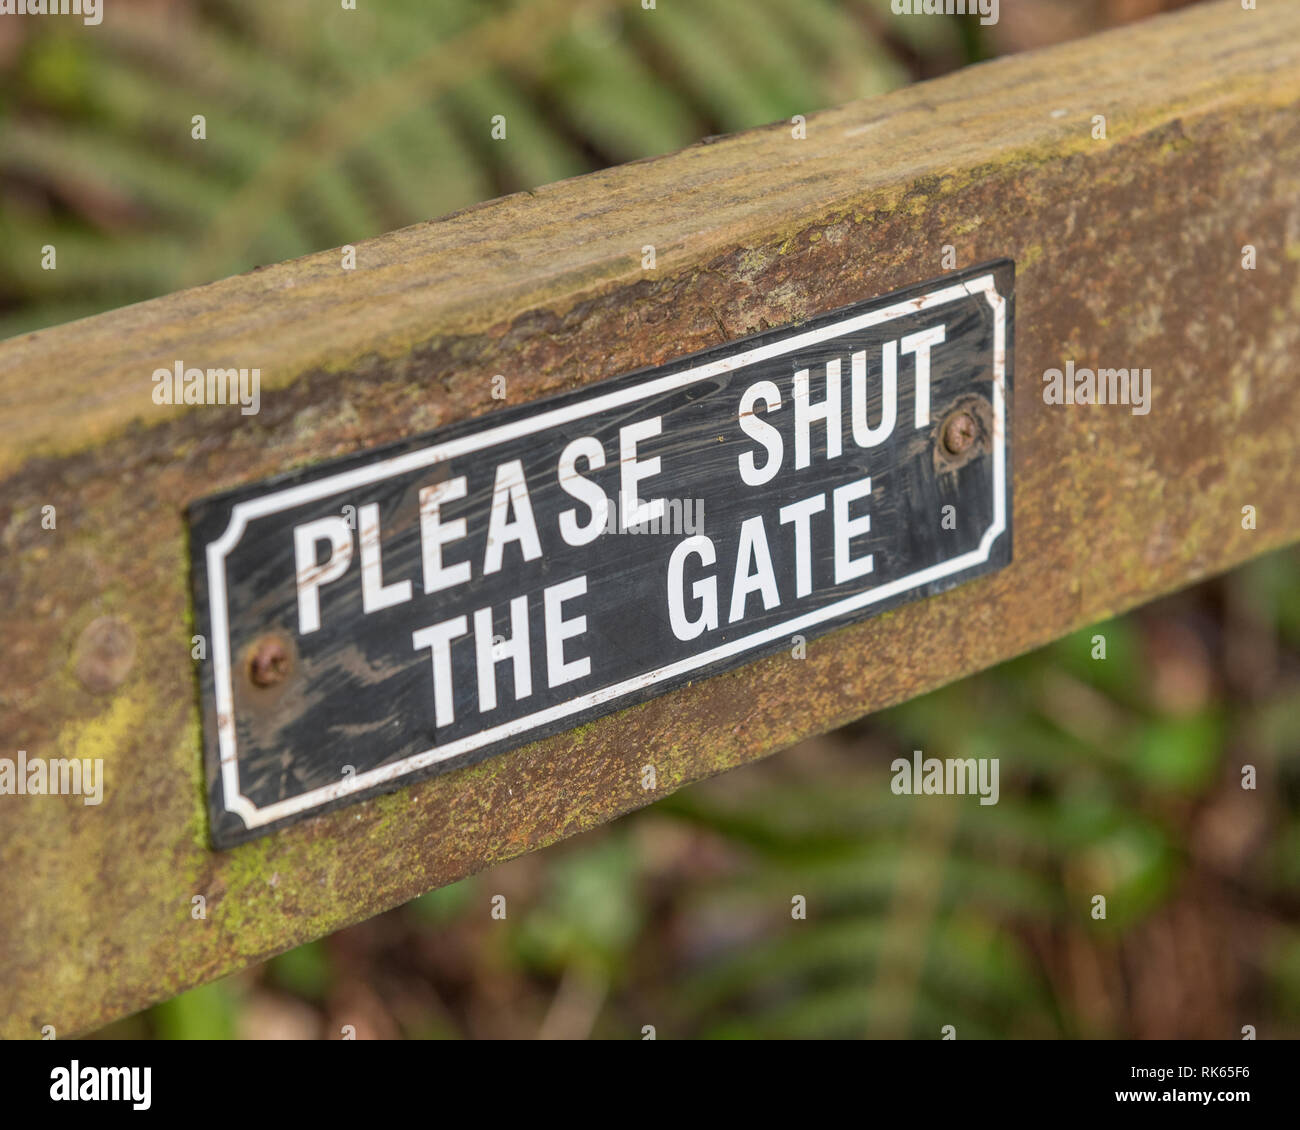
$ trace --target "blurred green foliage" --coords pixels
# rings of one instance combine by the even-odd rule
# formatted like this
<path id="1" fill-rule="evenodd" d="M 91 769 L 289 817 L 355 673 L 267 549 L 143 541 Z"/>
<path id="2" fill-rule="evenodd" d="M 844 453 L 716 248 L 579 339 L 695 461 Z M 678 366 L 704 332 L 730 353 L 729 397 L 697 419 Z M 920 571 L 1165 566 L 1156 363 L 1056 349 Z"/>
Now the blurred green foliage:
<path id="1" fill-rule="evenodd" d="M 230 990 L 227 982 L 217 982 L 197 988 L 156 1006 L 151 1012 L 155 1035 L 162 1039 L 202 1040 L 229 1039 L 235 1036 L 238 999 Z"/>
<path id="2" fill-rule="evenodd" d="M 628 950 L 641 929 L 643 913 L 631 883 L 638 864 L 630 842 L 618 836 L 577 855 L 565 856 L 551 869 L 542 898 L 532 908 L 512 938 L 514 955 L 525 969 L 554 974 L 575 965 L 606 980 L 622 972 Z"/>
<path id="3" fill-rule="evenodd" d="M 352 243 L 499 195 L 687 145 L 709 134 L 730 132 L 890 89 L 908 80 L 907 58 L 948 57 L 954 64 L 981 46 L 948 20 L 903 21 L 890 48 L 882 5 L 872 0 L 712 0 L 643 10 L 635 0 L 437 0 L 388 0 L 351 9 L 308 1 L 180 0 L 172 4 L 120 1 L 93 35 L 68 20 L 11 24 L 19 35 L 0 71 L 0 338 L 328 247 Z M 41 248 L 57 247 L 57 270 L 41 270 Z M 495 115 L 506 118 L 506 140 L 490 135 Z M 206 118 L 206 139 L 193 138 L 192 118 Z"/>

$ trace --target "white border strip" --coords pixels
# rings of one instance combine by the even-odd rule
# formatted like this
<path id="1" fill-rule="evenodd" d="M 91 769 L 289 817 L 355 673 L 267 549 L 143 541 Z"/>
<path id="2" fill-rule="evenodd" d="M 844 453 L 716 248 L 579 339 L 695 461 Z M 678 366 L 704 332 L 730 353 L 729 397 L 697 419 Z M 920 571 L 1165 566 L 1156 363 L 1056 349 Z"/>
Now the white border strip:
<path id="1" fill-rule="evenodd" d="M 537 414 L 529 418 L 238 503 L 222 536 L 206 548 L 221 779 L 226 809 L 239 815 L 250 830 L 403 776 L 505 738 L 511 737 L 727 658 L 985 562 L 997 537 L 1005 530 L 1006 429 L 1005 408 L 1006 330 L 1005 300 L 997 291 L 992 273 L 829 326 L 612 393 Z M 994 313 L 993 383 L 994 439 L 1002 441 L 993 448 L 994 518 L 976 550 L 672 664 L 520 718 L 326 786 L 260 808 L 240 792 L 236 751 L 225 561 L 252 520 L 514 439 L 695 383 L 840 336 L 983 292 Z"/>

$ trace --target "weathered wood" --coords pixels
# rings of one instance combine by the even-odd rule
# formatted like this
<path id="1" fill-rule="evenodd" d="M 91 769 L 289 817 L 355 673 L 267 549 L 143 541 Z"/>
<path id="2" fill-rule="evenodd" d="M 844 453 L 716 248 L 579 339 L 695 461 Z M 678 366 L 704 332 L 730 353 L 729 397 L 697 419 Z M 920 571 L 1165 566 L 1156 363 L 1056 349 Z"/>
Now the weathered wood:
<path id="1" fill-rule="evenodd" d="M 0 1035 L 84 1029 L 632 809 L 670 790 L 974 671 L 1300 536 L 1297 357 L 1300 353 L 1300 7 L 1251 12 L 1227 1 L 812 116 L 803 141 L 782 124 L 498 201 L 360 245 L 355 273 L 328 252 L 0 344 L 0 728 L 10 755 L 103 757 L 104 804 L 85 807 L 69 797 L 0 797 Z M 492 376 L 506 374 L 511 404 L 645 366 L 935 277 L 948 244 L 962 266 L 1007 256 L 1017 262 L 1016 561 L 1002 572 L 811 643 L 805 661 L 775 656 L 483 763 L 214 854 L 207 846 L 183 511 L 192 498 L 493 410 Z M 203 366 L 260 366 L 264 379 L 259 416 L 219 407 L 155 407 L 150 374 L 179 360 Z M 1153 369 L 1152 411 L 1047 404 L 1036 393 L 1042 371 L 1067 361 Z M 658 791 L 641 786 L 645 762 L 656 764 Z M 1257 248 L 1258 269 L 1242 270 L 1242 245 Z M 655 245 L 658 270 L 641 270 L 644 245 Z M 1257 507 L 1258 529 L 1243 529 L 1242 506 Z M 1093 140 L 1093 115 L 1105 115 L 1108 139 Z M 41 528 L 45 505 L 57 507 L 57 529 Z M 195 895 L 207 899 L 206 920 L 190 916 Z"/>

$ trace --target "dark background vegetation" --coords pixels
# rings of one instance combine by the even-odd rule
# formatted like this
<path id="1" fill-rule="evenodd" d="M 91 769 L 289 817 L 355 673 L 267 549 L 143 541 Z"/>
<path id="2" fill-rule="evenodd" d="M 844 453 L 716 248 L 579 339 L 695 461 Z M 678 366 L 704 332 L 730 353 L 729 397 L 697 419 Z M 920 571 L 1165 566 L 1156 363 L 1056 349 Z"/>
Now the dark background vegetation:
<path id="1" fill-rule="evenodd" d="M 770 1036 L 890 1036 L 1029 1037 L 1236 1037 L 1250 1024 L 1265 1038 L 1300 1034 L 1300 581 L 1291 550 L 888 712 L 681 793 L 600 830 L 513 862 L 111 1026 L 114 1037 L 338 1037 L 348 1024 L 362 1037 L 607 1037 Z M 996 28 L 968 19 L 892 17 L 884 0 L 663 0 L 649 13 L 635 0 L 508 3 L 465 0 L 360 0 L 355 13 L 330 0 L 106 0 L 102 27 L 35 19 L 0 21 L 0 338 L 441 215 L 484 199 L 875 93 L 986 58 L 1074 37 L 1180 5 L 1176 0 L 1004 0 Z M 1002 801 L 992 808 L 968 798 L 900 799 L 889 792 L 889 762 L 911 753 L 1000 758 Z M 491 115 L 507 115 L 508 140 L 490 140 Z M 40 247 L 58 246 L 58 270 L 40 270 Z M 190 118 L 207 116 L 207 141 L 190 138 Z M 1107 895 L 1108 919 L 1092 920 L 1091 897 Z M 808 920 L 791 919 L 792 896 L 807 898 Z M 1240 788 L 1244 764 L 1256 766 L 1259 788 Z M 489 916 L 496 894 L 507 896 L 507 920 Z"/>

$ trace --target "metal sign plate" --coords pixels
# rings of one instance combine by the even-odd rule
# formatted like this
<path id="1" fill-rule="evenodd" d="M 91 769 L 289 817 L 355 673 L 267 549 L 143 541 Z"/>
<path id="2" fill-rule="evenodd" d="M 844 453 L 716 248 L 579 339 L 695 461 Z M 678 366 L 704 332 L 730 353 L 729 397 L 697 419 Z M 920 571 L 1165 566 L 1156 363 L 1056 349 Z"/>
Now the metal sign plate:
<path id="1" fill-rule="evenodd" d="M 190 507 L 196 613 L 210 653 L 200 666 L 213 843 L 224 848 L 306 816 L 474 762 L 764 656 L 800 653 L 801 641 L 1001 568 L 1011 560 L 1012 263 L 1000 261 L 676 361 L 197 502 Z"/>

